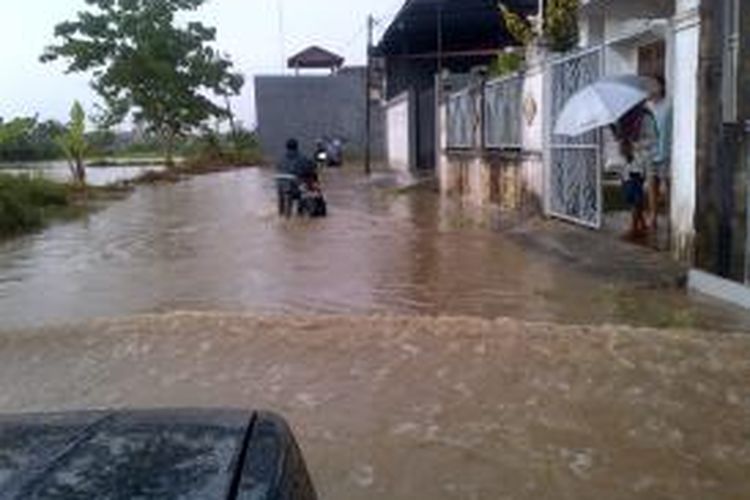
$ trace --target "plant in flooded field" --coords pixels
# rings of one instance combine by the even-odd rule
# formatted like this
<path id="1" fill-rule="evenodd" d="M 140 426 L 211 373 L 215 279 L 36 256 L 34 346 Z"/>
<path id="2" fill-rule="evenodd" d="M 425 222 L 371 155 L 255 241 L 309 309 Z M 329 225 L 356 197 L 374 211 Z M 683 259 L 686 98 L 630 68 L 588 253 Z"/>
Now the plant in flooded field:
<path id="1" fill-rule="evenodd" d="M 168 164 L 172 164 L 176 141 L 198 128 L 212 117 L 226 119 L 231 111 L 208 98 L 210 94 L 222 97 L 238 95 L 245 81 L 241 74 L 231 72 L 233 62 L 209 45 L 216 40 L 216 30 L 197 22 L 189 22 L 185 28 L 175 24 L 176 14 L 197 10 L 207 0 L 85 0 L 90 9 L 79 13 L 76 20 L 61 23 L 55 27 L 55 35 L 62 43 L 47 48 L 41 58 L 44 63 L 61 59 L 68 62 L 67 72 L 89 72 L 93 74 L 92 86 L 105 103 L 103 125 L 110 125 L 122 122 L 128 117 L 147 125 L 148 131 L 163 137 Z"/>
<path id="2" fill-rule="evenodd" d="M 84 163 L 89 147 L 86 139 L 85 126 L 86 115 L 79 101 L 75 101 L 70 112 L 70 121 L 64 133 L 60 136 L 58 141 L 61 148 L 65 154 L 68 161 L 73 181 L 77 184 L 84 186 L 86 182 L 86 172 Z"/>

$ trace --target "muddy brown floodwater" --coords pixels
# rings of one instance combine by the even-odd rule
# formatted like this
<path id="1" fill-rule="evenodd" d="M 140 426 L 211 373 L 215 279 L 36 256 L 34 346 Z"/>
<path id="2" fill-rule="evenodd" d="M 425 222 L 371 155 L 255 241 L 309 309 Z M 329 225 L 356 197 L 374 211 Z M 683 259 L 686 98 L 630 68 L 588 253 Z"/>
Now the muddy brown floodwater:
<path id="1" fill-rule="evenodd" d="M 332 217 L 316 221 L 281 221 L 275 216 L 272 173 L 253 169 L 191 179 L 177 184 L 139 188 L 132 196 L 82 220 L 60 225 L 35 235 L 0 243 L 0 409 L 3 413 L 128 407 L 229 407 L 271 409 L 285 415 L 297 433 L 322 499 L 598 500 L 605 499 L 743 500 L 750 497 L 750 322 L 743 312 L 692 298 L 673 285 L 676 274 L 666 259 L 602 240 L 599 235 L 544 221 L 508 231 L 489 228 L 499 221 L 468 216 L 466 210 L 423 189 L 395 194 L 387 176 L 369 180 L 348 172 L 332 172 L 325 177 Z"/>
<path id="2" fill-rule="evenodd" d="M 76 326 L 0 335 L 0 406 L 5 411 L 36 411 L 112 407 L 226 406 L 273 409 L 285 415 L 296 431 L 322 499 L 331 500 L 485 500 L 642 500 L 745 500 L 750 489 L 750 337 L 744 334 L 641 330 L 624 327 L 583 327 L 463 318 L 314 316 L 310 317 L 267 317 L 188 313 L 97 322 Z"/>
<path id="3" fill-rule="evenodd" d="M 0 329 L 39 326 L 102 317 L 182 310 L 299 313 L 369 314 L 374 313 L 469 315 L 491 318 L 509 316 L 522 319 L 574 323 L 596 323 L 746 329 L 750 323 L 746 314 L 687 298 L 681 290 L 636 286 L 628 278 L 629 268 L 614 274 L 607 270 L 588 274 L 532 245 L 525 245 L 482 224 L 468 223 L 464 210 L 424 189 L 398 195 L 383 187 L 388 177 L 370 181 L 352 172 L 331 172 L 325 177 L 332 216 L 320 221 L 281 221 L 276 217 L 272 172 L 252 169 L 194 178 L 182 183 L 139 188 L 131 197 L 83 220 L 55 226 L 31 236 L 0 243 Z M 582 256 L 592 253 L 585 242 L 573 250 Z"/>

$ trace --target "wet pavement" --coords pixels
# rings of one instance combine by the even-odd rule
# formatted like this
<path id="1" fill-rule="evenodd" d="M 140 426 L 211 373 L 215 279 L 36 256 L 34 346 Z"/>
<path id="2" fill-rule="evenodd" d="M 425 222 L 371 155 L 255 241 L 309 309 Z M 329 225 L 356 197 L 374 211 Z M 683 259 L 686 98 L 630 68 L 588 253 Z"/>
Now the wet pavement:
<path id="1" fill-rule="evenodd" d="M 195 178 L 175 184 L 140 187 L 131 197 L 79 221 L 56 225 L 41 233 L 0 243 L 0 330 L 82 321 L 86 319 L 179 310 L 277 313 L 463 315 L 571 323 L 695 327 L 730 330 L 749 329 L 748 314 L 688 297 L 674 285 L 679 273 L 666 258 L 647 252 L 625 249 L 623 244 L 561 223 L 542 222 L 496 231 L 497 217 L 476 214 L 425 189 L 397 192 L 389 176 L 380 175 L 369 181 L 357 173 L 330 171 L 325 180 L 332 215 L 327 220 L 281 220 L 276 216 L 272 172 L 256 168 Z"/>

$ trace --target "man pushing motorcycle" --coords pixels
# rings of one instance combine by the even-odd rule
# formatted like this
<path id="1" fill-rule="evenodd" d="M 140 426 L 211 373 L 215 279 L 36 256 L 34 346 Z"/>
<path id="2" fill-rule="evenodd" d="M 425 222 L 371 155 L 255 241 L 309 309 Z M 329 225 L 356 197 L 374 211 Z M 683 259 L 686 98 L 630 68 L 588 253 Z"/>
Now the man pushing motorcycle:
<path id="1" fill-rule="evenodd" d="M 292 215 L 295 202 L 299 203 L 301 193 L 299 183 L 308 181 L 317 178 L 316 167 L 314 162 L 300 153 L 298 140 L 292 138 L 287 141 L 286 146 L 286 151 L 284 156 L 277 165 L 277 173 L 276 178 L 278 197 L 278 203 L 279 215 L 288 218 Z"/>

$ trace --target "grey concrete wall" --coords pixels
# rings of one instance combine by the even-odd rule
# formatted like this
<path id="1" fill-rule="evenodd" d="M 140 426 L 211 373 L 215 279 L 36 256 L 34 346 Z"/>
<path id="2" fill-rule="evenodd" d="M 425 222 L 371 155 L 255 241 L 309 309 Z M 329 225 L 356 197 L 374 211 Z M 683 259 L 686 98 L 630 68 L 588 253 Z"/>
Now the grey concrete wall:
<path id="1" fill-rule="evenodd" d="M 347 154 L 359 156 L 364 152 L 366 133 L 365 68 L 345 68 L 336 75 L 322 76 L 260 76 L 255 78 L 256 107 L 258 115 L 258 131 L 264 155 L 274 158 L 282 154 L 286 140 L 291 137 L 297 138 L 306 153 L 310 153 L 317 139 L 324 136 L 345 138 Z M 382 158 L 384 150 L 384 128 L 383 111 L 379 103 L 372 104 L 372 152 L 376 159 Z"/>

